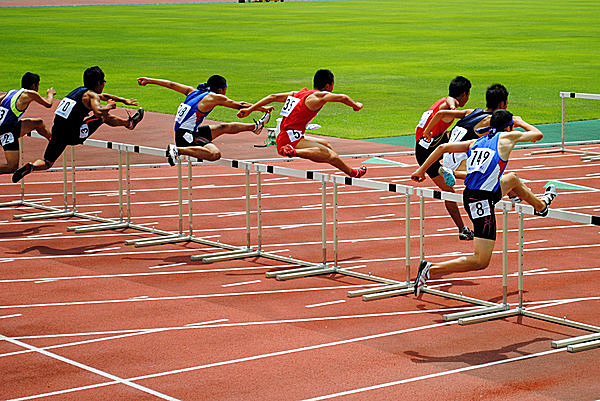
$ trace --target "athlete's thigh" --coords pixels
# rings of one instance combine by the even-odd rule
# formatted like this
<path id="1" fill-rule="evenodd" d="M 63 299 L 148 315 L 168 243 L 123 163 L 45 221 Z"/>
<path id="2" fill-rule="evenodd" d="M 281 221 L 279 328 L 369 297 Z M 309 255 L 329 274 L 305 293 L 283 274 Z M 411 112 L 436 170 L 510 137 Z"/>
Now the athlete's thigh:
<path id="1" fill-rule="evenodd" d="M 21 136 L 30 132 L 33 130 L 38 128 L 43 125 L 43 120 L 40 118 L 24 118 L 22 119 L 21 120 Z"/>
<path id="2" fill-rule="evenodd" d="M 4 153 L 8 167 L 18 167 L 19 160 L 20 156 L 20 154 L 19 150 L 5 150 Z"/>
<path id="3" fill-rule="evenodd" d="M 331 149 L 332 148 L 330 144 L 327 140 L 320 138 L 305 135 L 304 137 L 306 140 L 318 143 L 326 147 Z"/>
<path id="4" fill-rule="evenodd" d="M 295 147 L 297 149 L 315 148 L 324 149 L 331 149 L 319 141 L 314 140 L 317 138 L 310 137 L 306 137 L 306 136 L 300 139 Z"/>

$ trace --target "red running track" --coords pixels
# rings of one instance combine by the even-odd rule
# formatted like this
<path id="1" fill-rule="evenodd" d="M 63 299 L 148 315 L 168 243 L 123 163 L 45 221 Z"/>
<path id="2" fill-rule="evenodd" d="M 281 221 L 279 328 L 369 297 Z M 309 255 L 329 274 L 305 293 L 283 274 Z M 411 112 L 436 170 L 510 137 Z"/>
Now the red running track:
<path id="1" fill-rule="evenodd" d="M 75 235 L 66 228 L 88 223 L 76 218 L 21 222 L 11 216 L 32 211 L 25 208 L 1 208 L 0 213 L 0 335 L 1 399 L 112 400 L 180 399 L 185 400 L 301 400 L 310 399 L 385 400 L 414 398 L 460 400 L 593 400 L 600 396 L 598 349 L 575 354 L 550 348 L 551 341 L 588 333 L 528 318 L 511 318 L 464 327 L 442 320 L 442 314 L 465 309 L 471 305 L 425 294 L 418 299 L 408 296 L 370 302 L 347 297 L 347 291 L 370 285 L 366 281 L 343 276 L 325 276 L 286 281 L 265 278 L 264 272 L 285 267 L 283 263 L 261 258 L 206 264 L 191 261 L 189 256 L 219 251 L 204 245 L 187 243 L 138 248 L 124 244 L 124 240 L 152 236 L 129 229 Z M 525 302 L 530 309 L 599 326 L 597 281 L 600 277 L 598 227 L 533 217 L 526 220 Z M 404 280 L 404 196 L 346 186 L 340 188 L 339 265 L 389 278 Z M 263 249 L 314 262 L 321 261 L 321 183 L 263 174 Z M 198 166 L 194 168 L 194 235 L 237 245 L 245 244 L 243 171 L 214 166 Z M 577 155 L 530 156 L 529 151 L 515 151 L 508 168 L 526 179 L 537 194 L 549 179 L 590 188 L 561 189 L 553 208 L 599 214 L 600 163 L 581 163 Z M 132 168 L 132 222 L 177 231 L 176 168 Z M 78 211 L 118 218 L 116 170 L 78 171 Z M 427 200 L 425 254 L 434 261 L 471 251 L 471 244 L 459 241 L 441 201 Z M 429 283 L 450 291 L 497 302 L 501 295 L 501 247 L 498 243 L 491 265 L 483 271 L 455 275 Z M 33 174 L 26 186 L 29 199 L 61 206 L 62 196 L 61 172 Z M 406 163 L 407 167 L 369 164 L 368 178 L 406 184 L 415 167 L 412 155 L 385 158 Z M 509 302 L 516 303 L 517 223 L 513 212 L 509 220 Z M 418 202 L 411 207 L 411 277 L 418 262 Z M 18 198 L 19 185 L 2 183 L 1 202 Z M 285 167 L 333 172 L 325 166 L 294 160 Z M 328 259 L 332 261 L 332 226 L 328 224 Z M 256 239 L 256 215 L 252 215 L 253 244 Z"/>

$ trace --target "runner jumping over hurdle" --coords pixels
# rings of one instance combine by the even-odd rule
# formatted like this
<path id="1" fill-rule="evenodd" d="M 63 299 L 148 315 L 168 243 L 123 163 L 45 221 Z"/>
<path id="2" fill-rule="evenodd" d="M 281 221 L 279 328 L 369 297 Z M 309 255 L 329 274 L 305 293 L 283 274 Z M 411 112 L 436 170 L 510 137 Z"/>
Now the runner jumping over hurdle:
<path id="1" fill-rule="evenodd" d="M 331 102 L 339 102 L 351 107 L 357 112 L 363 108 L 362 103 L 356 102 L 346 95 L 332 93 L 334 82 L 334 75 L 329 69 L 319 69 L 314 76 L 314 89 L 310 90 L 306 88 L 296 91 L 267 95 L 253 106 L 240 110 L 238 117 L 243 118 L 258 108 L 274 102 L 280 102 L 284 103 L 280 114 L 284 117 L 280 125 L 280 131 L 277 136 L 277 150 L 280 155 L 290 157 L 296 156 L 320 163 L 327 163 L 337 168 L 349 176 L 358 178 L 364 176 L 367 170 L 366 166 L 362 165 L 358 168 L 352 168 L 347 165 L 332 148 L 328 141 L 310 136 L 305 135 L 306 126 L 320 111 L 325 104 Z"/>
<path id="2" fill-rule="evenodd" d="M 21 118 L 32 101 L 35 102 L 47 108 L 51 108 L 52 104 L 53 98 L 56 93 L 52 87 L 48 89 L 46 98 L 42 97 L 38 92 L 39 88 L 40 78 L 38 74 L 28 72 L 23 75 L 21 82 L 21 88 L 2 94 L 0 102 L 0 142 L 4 151 L 6 160 L 6 164 L 0 165 L 0 174 L 14 173 L 17 169 L 19 165 L 19 138 L 34 130 L 50 141 L 51 134 L 41 118 Z"/>
<path id="3" fill-rule="evenodd" d="M 451 125 L 454 120 L 454 116 L 438 116 L 438 111 L 455 110 L 459 107 L 463 107 L 467 103 L 470 94 L 471 84 L 469 80 L 462 76 L 457 76 L 450 82 L 448 96 L 443 97 L 434 103 L 428 110 L 424 112 L 416 128 L 415 141 L 416 139 L 415 152 L 415 156 L 419 165 L 422 165 L 430 154 L 441 144 L 448 142 L 447 130 Z M 463 222 L 457 203 L 445 200 L 445 206 L 452 219 L 459 231 L 459 240 L 473 240 L 473 233 Z M 454 189 L 445 180 L 443 175 L 444 171 L 439 161 L 437 159 L 427 171 L 427 174 L 440 189 L 447 192 L 454 192 Z M 429 123 L 437 115 L 435 124 Z M 425 127 L 430 128 L 425 131 Z"/>
<path id="4" fill-rule="evenodd" d="M 206 83 L 199 84 L 197 88 L 168 80 L 143 77 L 137 79 L 139 85 L 144 86 L 150 84 L 162 86 L 184 94 L 187 98 L 180 104 L 175 117 L 175 145 L 170 144 L 167 148 L 167 157 L 170 165 L 174 166 L 180 155 L 186 155 L 209 161 L 215 161 L 221 158 L 221 153 L 219 149 L 212 141 L 223 134 L 235 134 L 246 131 L 251 131 L 257 135 L 261 133 L 263 127 L 269 121 L 272 108 L 259 107 L 254 108 L 265 113 L 259 120 L 253 123 L 219 123 L 207 125 L 201 125 L 205 117 L 217 106 L 223 106 L 238 110 L 252 106 L 249 102 L 231 100 L 226 96 L 227 86 L 226 79 L 219 75 L 212 75 Z"/>
<path id="5" fill-rule="evenodd" d="M 109 111 L 116 108 L 116 101 L 129 105 L 139 105 L 135 99 L 128 99 L 102 92 L 106 83 L 104 72 L 97 66 L 85 69 L 83 77 L 84 85 L 75 89 L 61 100 L 55 112 L 54 122 L 50 140 L 46 148 L 43 159 L 39 159 L 32 163 L 26 163 L 13 174 L 12 181 L 16 183 L 33 171 L 49 169 L 64 151 L 68 145 L 75 145 L 82 144 L 90 136 L 104 123 L 113 127 L 122 126 L 132 131 L 142 119 L 145 111 L 140 107 L 135 114 L 127 118 L 123 118 L 110 114 Z M 107 105 L 102 105 L 100 101 L 106 101 Z"/>
<path id="6" fill-rule="evenodd" d="M 439 277 L 445 274 L 485 269 L 489 264 L 496 240 L 496 224 L 494 206 L 507 192 L 514 192 L 524 201 L 533 206 L 537 216 L 546 216 L 550 205 L 557 193 L 554 185 L 548 185 L 543 196 L 538 199 L 528 187 L 524 185 L 515 173 L 503 174 L 511 152 L 517 142 L 538 142 L 543 136 L 540 130 L 505 110 L 497 110 L 491 115 L 490 126 L 482 129 L 487 134 L 475 140 L 450 143 L 439 146 L 428 158 L 422 166 L 413 173 L 411 177 L 414 181 L 421 182 L 425 180 L 425 171 L 442 155 L 448 153 L 466 152 L 468 156 L 466 163 L 467 167 L 463 197 L 465 209 L 474 226 L 474 255 L 462 257 L 439 263 L 433 263 L 423 260 L 420 264 L 414 287 L 415 296 L 418 296 L 430 277 Z M 525 132 L 512 130 L 514 127 L 523 128 Z"/>

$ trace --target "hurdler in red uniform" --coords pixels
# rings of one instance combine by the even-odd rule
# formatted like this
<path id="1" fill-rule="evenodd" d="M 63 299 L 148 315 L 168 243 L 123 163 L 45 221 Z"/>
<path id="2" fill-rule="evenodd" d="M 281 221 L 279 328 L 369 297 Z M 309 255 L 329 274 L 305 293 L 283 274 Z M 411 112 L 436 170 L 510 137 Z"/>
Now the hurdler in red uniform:
<path id="1" fill-rule="evenodd" d="M 366 172 L 366 166 L 362 165 L 358 168 L 351 168 L 342 160 L 329 143 L 323 139 L 305 135 L 306 126 L 319 112 L 326 103 L 337 102 L 345 104 L 357 111 L 362 110 L 363 104 L 353 101 L 348 95 L 332 93 L 334 82 L 334 77 L 332 71 L 322 69 L 317 71 L 314 77 L 314 89 L 310 90 L 305 88 L 299 91 L 295 91 L 269 95 L 250 107 L 240 110 L 237 117 L 244 118 L 257 108 L 267 105 L 273 102 L 280 102 L 284 103 L 280 114 L 283 116 L 276 142 L 279 155 L 291 157 L 296 156 L 316 162 L 327 163 L 337 168 L 351 177 L 362 177 Z"/>

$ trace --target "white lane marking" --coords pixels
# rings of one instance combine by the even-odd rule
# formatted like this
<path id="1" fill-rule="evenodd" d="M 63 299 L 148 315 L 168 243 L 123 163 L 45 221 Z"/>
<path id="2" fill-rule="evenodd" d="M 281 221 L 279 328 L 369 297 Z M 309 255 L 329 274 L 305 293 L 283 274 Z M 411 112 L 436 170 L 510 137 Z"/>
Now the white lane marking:
<path id="1" fill-rule="evenodd" d="M 380 389 L 414 382 L 428 379 L 441 377 L 464 372 L 513 362 L 535 358 L 565 351 L 566 347 L 564 348 L 554 349 L 512 358 L 498 360 L 481 364 L 464 367 L 441 372 L 418 376 L 390 382 L 339 392 L 302 400 L 305 401 L 316 401 L 328 399 Z"/>
<path id="2" fill-rule="evenodd" d="M 538 240 L 523 242 L 524 245 L 526 245 L 538 243 L 546 242 L 549 240 L 543 239 L 542 240 Z M 518 243 L 519 242 L 515 243 L 518 244 Z"/>
<path id="3" fill-rule="evenodd" d="M 10 314 L 12 315 L 8 315 L 0 316 L 0 319 L 10 318 L 15 317 L 19 317 L 23 315 L 21 314 Z"/>
<path id="4" fill-rule="evenodd" d="M 55 233 L 49 233 L 33 235 L 28 235 L 27 238 L 32 239 L 34 239 L 43 237 L 56 236 L 63 235 L 66 233 L 62 232 L 59 232 Z"/>
<path id="5" fill-rule="evenodd" d="M 165 400 L 176 401 L 180 401 L 175 398 L 151 389 L 128 380 L 86 365 L 65 357 L 53 353 L 31 345 L 5 336 L 0 333 L 0 339 L 41 354 L 98 375 L 109 379 L 116 383 L 122 384 L 144 392 Z M 36 395 L 31 397 L 24 397 L 13 400 L 23 400 L 30 399 L 33 397 L 38 398 Z"/>
<path id="6" fill-rule="evenodd" d="M 190 323 L 185 325 L 184 327 L 195 327 L 218 323 L 229 321 L 229 319 L 216 319 L 218 320 L 207 321 L 195 323 Z M 166 328 L 165 330 L 170 330 L 170 328 Z"/>
<path id="7" fill-rule="evenodd" d="M 262 281 L 260 280 L 253 280 L 251 281 L 239 282 L 235 283 L 223 284 L 222 287 L 228 287 L 244 285 L 251 284 L 259 283 Z"/>
<path id="8" fill-rule="evenodd" d="M 169 264 L 163 265 L 159 265 L 147 267 L 150 269 L 157 269 L 161 268 L 179 266 L 188 264 L 186 262 L 182 262 L 180 263 Z"/>
<path id="9" fill-rule="evenodd" d="M 344 303 L 347 301 L 343 300 L 335 300 L 337 301 L 332 301 L 320 303 L 315 304 L 305 305 L 306 308 L 312 308 L 317 307 L 330 305 L 335 304 Z"/>
<path id="10" fill-rule="evenodd" d="M 5 259 L 0 259 L 0 263 L 12 262 L 16 260 L 15 259 L 9 258 L 3 258 Z"/>
<path id="11" fill-rule="evenodd" d="M 389 217 L 393 217 L 396 215 L 393 213 L 389 214 L 385 214 L 379 215 L 368 216 L 364 218 L 366 219 L 371 219 L 382 218 Z"/>

